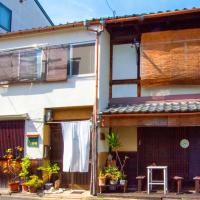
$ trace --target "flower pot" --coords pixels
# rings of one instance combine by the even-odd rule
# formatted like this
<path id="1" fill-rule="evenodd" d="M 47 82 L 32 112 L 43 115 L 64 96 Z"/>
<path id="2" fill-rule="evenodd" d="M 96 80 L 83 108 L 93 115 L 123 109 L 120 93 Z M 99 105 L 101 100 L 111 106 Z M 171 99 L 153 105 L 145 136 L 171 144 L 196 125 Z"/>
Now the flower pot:
<path id="1" fill-rule="evenodd" d="M 118 181 L 116 180 L 110 180 L 110 184 L 112 185 L 116 185 Z"/>
<path id="2" fill-rule="evenodd" d="M 126 184 L 126 180 L 120 180 L 120 185 L 125 185 Z"/>
<path id="3" fill-rule="evenodd" d="M 19 181 L 15 182 L 12 182 L 8 184 L 9 188 L 11 192 L 18 192 L 19 190 Z"/>
<path id="4" fill-rule="evenodd" d="M 99 177 L 98 181 L 99 179 L 99 186 L 104 186 L 106 182 L 106 178 L 104 177 Z"/>
<path id="5" fill-rule="evenodd" d="M 37 188 L 36 188 L 32 186 L 27 187 L 29 188 L 29 192 L 32 193 L 36 193 L 37 192 Z"/>
<path id="6" fill-rule="evenodd" d="M 45 190 L 49 190 L 52 186 L 53 188 L 53 183 L 48 183 L 44 184 L 44 186 Z"/>
<path id="7" fill-rule="evenodd" d="M 59 189 L 61 184 L 61 180 L 59 179 L 57 180 L 56 180 L 54 184 L 54 188 L 57 190 Z"/>
<path id="8" fill-rule="evenodd" d="M 22 192 L 29 192 L 29 190 L 28 186 L 24 183 L 22 185 Z"/>

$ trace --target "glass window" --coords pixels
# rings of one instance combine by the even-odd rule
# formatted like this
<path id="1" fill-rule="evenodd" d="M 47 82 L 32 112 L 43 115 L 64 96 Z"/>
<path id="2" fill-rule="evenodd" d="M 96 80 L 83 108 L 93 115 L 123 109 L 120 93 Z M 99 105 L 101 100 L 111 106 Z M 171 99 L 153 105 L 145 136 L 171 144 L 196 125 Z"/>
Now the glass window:
<path id="1" fill-rule="evenodd" d="M 1 3 L 0 4 L 0 27 L 7 31 L 11 31 L 11 25 L 12 11 L 5 6 Z"/>
<path id="2" fill-rule="evenodd" d="M 90 74 L 95 72 L 95 44 L 93 43 L 88 43 L 90 44 L 73 45 L 71 46 L 70 53 L 70 66 L 68 70 L 69 71 L 68 74 L 73 75 L 86 74 Z"/>
<path id="3" fill-rule="evenodd" d="M 20 80 L 39 80 L 41 79 L 42 69 L 42 61 L 41 56 L 42 52 L 41 49 L 35 49 L 31 50 L 28 50 L 20 52 L 19 77 Z"/>

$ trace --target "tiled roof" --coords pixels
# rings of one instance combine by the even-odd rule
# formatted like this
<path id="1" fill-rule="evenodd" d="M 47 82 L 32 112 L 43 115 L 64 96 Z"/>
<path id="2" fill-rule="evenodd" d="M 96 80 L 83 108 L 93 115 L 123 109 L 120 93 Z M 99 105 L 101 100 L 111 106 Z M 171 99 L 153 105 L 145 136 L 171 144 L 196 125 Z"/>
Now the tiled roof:
<path id="1" fill-rule="evenodd" d="M 145 13 L 134 14 L 130 15 L 125 15 L 112 17 L 108 17 L 94 18 L 86 20 L 90 22 L 90 23 L 94 22 L 92 23 L 98 22 L 98 23 L 102 20 L 106 21 L 106 23 L 110 20 L 124 18 L 134 17 L 138 17 L 146 15 L 150 15 L 166 13 L 175 12 L 175 13 L 181 11 L 187 11 L 191 12 L 196 11 L 194 12 L 199 12 L 199 8 L 194 7 L 192 8 L 187 8 L 171 10 L 161 11 Z M 19 34 L 30 33 L 39 31 L 39 32 L 44 30 L 48 31 L 55 30 L 63 28 L 76 27 L 76 25 L 80 24 L 83 25 L 84 21 L 75 21 L 73 22 L 65 22 L 67 23 L 51 26 L 47 26 L 35 28 L 29 29 L 20 30 L 13 32 L 2 33 L 1 32 L 0 37 L 8 36 L 6 35 Z"/>
<path id="2" fill-rule="evenodd" d="M 167 113 L 186 112 L 199 112 L 200 110 L 200 100 L 196 101 L 191 101 L 171 102 L 155 102 L 139 104 L 135 104 L 117 105 L 113 105 L 106 109 L 103 113 L 104 114 L 109 114 L 136 113 Z"/>

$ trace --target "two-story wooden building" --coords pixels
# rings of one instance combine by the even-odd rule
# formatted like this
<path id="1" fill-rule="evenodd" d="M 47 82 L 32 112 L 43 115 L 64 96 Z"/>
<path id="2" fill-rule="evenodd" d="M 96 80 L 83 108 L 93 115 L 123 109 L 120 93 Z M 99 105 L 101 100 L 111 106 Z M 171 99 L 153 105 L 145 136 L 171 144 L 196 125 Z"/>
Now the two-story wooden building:
<path id="1" fill-rule="evenodd" d="M 144 14 L 139 16 L 128 16 L 111 19 L 106 19 L 106 27 L 110 35 L 110 62 L 109 85 L 109 103 L 108 108 L 101 112 L 101 124 L 103 128 L 99 132 L 115 132 L 119 135 L 122 145 L 120 152 L 121 156 L 128 155 L 129 159 L 125 170 L 128 176 L 128 184 L 131 189 L 136 183 L 136 176 L 141 175 L 147 176 L 146 167 L 152 164 L 168 166 L 168 177 L 170 182 L 174 176 L 183 177 L 185 182 L 189 182 L 193 181 L 193 177 L 200 175 L 200 161 L 199 157 L 200 149 L 200 43 L 200 9 L 194 9 L 188 10 L 180 10 L 148 14 Z M 104 164 L 107 148 L 104 142 L 100 139 L 99 160 L 100 169 Z"/>

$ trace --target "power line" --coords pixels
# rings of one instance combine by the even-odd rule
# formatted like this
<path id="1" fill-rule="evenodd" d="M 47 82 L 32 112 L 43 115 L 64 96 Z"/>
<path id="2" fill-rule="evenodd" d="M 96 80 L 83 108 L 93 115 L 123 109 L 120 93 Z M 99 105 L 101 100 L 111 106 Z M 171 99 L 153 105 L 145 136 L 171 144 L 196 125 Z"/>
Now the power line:
<path id="1" fill-rule="evenodd" d="M 116 17 L 116 11 L 112 9 L 111 5 L 109 4 L 108 0 L 105 0 L 108 7 L 112 12 L 113 13 L 113 17 Z"/>

